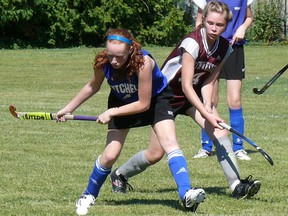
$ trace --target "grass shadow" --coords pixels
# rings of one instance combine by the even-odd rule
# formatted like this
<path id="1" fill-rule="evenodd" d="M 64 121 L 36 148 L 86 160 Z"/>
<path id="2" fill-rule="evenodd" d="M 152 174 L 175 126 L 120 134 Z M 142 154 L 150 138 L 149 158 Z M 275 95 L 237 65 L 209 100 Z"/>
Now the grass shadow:
<path id="1" fill-rule="evenodd" d="M 186 211 L 185 210 L 180 203 L 180 201 L 179 200 L 167 199 L 148 199 L 142 198 L 144 199 L 131 198 L 133 199 L 118 200 L 114 200 L 106 199 L 102 201 L 106 204 L 104 205 L 128 205 L 126 206 L 134 205 L 158 205 L 165 206 L 178 210 Z"/>

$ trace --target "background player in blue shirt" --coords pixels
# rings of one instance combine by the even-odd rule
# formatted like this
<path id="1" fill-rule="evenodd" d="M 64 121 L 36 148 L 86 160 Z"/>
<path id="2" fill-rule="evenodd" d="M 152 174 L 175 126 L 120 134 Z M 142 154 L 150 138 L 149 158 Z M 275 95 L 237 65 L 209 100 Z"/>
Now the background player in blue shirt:
<path id="1" fill-rule="evenodd" d="M 244 133 L 244 121 L 241 98 L 242 81 L 245 77 L 245 67 L 244 50 L 243 45 L 246 41 L 245 36 L 247 29 L 251 26 L 253 19 L 252 11 L 250 6 L 254 0 L 218 0 L 227 4 L 232 12 L 233 18 L 231 22 L 229 23 L 225 32 L 221 35 L 228 40 L 232 46 L 234 51 L 226 62 L 221 72 L 219 77 L 227 80 L 227 101 L 229 109 L 230 121 L 231 126 L 242 134 Z M 212 141 L 203 129 L 201 139 L 202 147 L 194 157 L 195 158 L 204 158 L 212 155 Z M 233 149 L 238 159 L 245 160 L 251 160 L 243 146 L 243 140 L 237 136 L 233 134 Z M 198 12 L 196 22 L 196 26 L 201 25 L 203 17 L 203 10 L 208 1 L 204 0 L 193 0 L 198 7 Z M 213 100 L 216 107 L 218 102 L 218 81 L 215 85 Z"/>

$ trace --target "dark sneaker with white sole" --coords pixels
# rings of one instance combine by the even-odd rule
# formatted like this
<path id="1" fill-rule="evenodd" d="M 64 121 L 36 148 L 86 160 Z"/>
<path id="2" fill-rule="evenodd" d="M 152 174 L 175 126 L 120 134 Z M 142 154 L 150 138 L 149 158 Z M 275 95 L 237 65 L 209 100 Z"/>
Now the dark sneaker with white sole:
<path id="1" fill-rule="evenodd" d="M 232 194 L 232 196 L 238 199 L 242 199 L 246 198 L 248 199 L 257 194 L 260 189 L 261 185 L 260 181 L 258 180 L 252 180 L 252 175 L 249 175 L 246 179 L 242 180 L 240 180 L 240 182 L 235 188 Z"/>
<path id="2" fill-rule="evenodd" d="M 121 193 L 126 193 L 128 187 L 128 190 L 133 190 L 133 187 L 129 184 L 127 179 L 122 175 L 117 175 L 116 172 L 117 169 L 116 169 L 110 174 L 110 178 L 112 186 L 112 192 Z"/>

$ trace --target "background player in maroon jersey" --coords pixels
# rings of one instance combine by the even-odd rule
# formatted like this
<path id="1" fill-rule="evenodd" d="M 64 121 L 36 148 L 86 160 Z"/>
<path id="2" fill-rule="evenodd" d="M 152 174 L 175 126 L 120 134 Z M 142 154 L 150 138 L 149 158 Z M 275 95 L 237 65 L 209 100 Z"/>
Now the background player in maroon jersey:
<path id="1" fill-rule="evenodd" d="M 254 180 L 250 176 L 244 180 L 240 180 L 240 176 L 237 161 L 233 151 L 231 142 L 228 136 L 228 132 L 219 126 L 218 122 L 224 122 L 224 120 L 219 116 L 215 107 L 212 103 L 213 86 L 218 77 L 220 71 L 226 60 L 232 51 L 228 41 L 221 36 L 232 17 L 229 7 L 225 3 L 217 2 L 208 3 L 203 12 L 203 23 L 197 29 L 186 36 L 167 58 L 162 67 L 162 71 L 168 79 L 170 86 L 174 93 L 174 100 L 172 103 L 174 114 L 188 115 L 202 127 L 212 139 L 215 146 L 218 160 L 224 172 L 231 190 L 234 197 L 241 198 L 250 197 L 256 194 L 260 188 L 260 181 Z M 136 154 L 129 160 L 111 173 L 112 187 L 114 192 L 125 192 L 128 178 L 133 176 L 143 171 L 149 166 L 158 162 L 163 157 L 164 153 L 153 131 L 151 131 L 151 138 L 149 148 Z"/>

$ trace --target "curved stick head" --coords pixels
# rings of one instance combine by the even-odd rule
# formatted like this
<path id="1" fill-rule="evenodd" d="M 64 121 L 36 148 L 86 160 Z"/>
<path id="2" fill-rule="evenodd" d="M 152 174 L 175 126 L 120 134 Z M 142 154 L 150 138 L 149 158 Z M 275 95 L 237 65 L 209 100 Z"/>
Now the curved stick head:
<path id="1" fill-rule="evenodd" d="M 266 152 L 261 149 L 260 152 L 265 158 L 273 167 L 274 163 L 272 159 Z"/>
<path id="2" fill-rule="evenodd" d="M 253 88 L 253 92 L 256 94 L 261 94 L 262 93 L 260 89 L 259 91 L 258 88 Z"/>
<path id="3" fill-rule="evenodd" d="M 16 118 L 18 118 L 19 117 L 16 110 L 16 106 L 14 105 L 10 105 L 9 108 L 10 113 Z"/>

